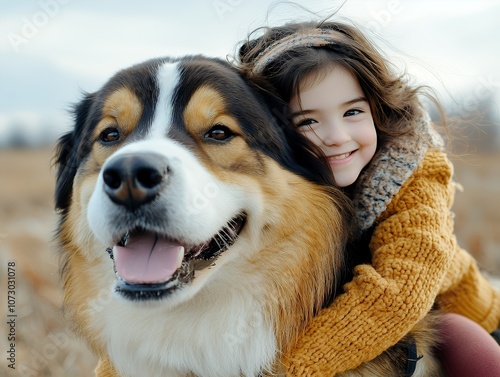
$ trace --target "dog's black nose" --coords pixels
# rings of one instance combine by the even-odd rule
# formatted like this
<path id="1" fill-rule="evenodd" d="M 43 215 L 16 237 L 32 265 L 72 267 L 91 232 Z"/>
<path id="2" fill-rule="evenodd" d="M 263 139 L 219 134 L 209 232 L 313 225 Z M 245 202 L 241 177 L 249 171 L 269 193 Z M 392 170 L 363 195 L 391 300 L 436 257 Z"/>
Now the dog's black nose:
<path id="1" fill-rule="evenodd" d="M 112 201 L 126 207 L 130 210 L 134 210 L 141 206 L 153 200 L 158 194 L 166 180 L 169 170 L 168 164 L 165 158 L 159 154 L 151 153 L 143 153 L 141 154 L 126 154 L 113 158 L 105 164 L 103 172 L 104 190 Z"/>

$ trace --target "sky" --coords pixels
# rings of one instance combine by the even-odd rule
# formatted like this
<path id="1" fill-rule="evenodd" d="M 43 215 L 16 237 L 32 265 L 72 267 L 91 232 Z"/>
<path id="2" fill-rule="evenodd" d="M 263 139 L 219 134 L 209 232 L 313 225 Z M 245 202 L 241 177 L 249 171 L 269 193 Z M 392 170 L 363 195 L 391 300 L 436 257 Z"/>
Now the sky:
<path id="1" fill-rule="evenodd" d="M 332 19 L 350 20 L 362 28 L 400 69 L 405 69 L 418 84 L 429 84 L 445 97 L 466 111 L 488 95 L 494 95 L 500 109 L 500 0 L 313 0 L 289 2 L 281 1 L 247 0 L 136 1 L 126 0 L 26 0 L 0 2 L 0 146 L 7 140 L 13 129 L 36 140 L 54 138 L 71 127 L 70 106 L 82 99 L 82 93 L 96 91 L 118 70 L 153 57 L 199 54 L 224 58 L 235 54 L 237 44 L 258 27 L 314 18 L 312 11 L 322 18 L 337 11 Z"/>

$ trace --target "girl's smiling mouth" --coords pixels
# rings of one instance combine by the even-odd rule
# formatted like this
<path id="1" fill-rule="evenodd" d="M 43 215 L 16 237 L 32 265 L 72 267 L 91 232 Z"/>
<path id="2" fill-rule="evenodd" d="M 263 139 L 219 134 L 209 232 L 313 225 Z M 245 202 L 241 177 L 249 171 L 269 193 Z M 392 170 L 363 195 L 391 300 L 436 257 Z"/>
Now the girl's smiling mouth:
<path id="1" fill-rule="evenodd" d="M 343 160 L 349 157 L 354 153 L 357 151 L 351 151 L 349 152 L 338 154 L 328 156 L 326 157 L 330 160 L 338 161 L 336 160 Z"/>

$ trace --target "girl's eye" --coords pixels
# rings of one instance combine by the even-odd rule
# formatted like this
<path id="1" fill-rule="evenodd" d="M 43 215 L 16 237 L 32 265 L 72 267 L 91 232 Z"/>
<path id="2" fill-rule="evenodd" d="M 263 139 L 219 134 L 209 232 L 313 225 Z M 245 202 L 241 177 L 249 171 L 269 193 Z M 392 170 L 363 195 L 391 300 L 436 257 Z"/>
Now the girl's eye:
<path id="1" fill-rule="evenodd" d="M 310 128 L 312 125 L 318 123 L 318 122 L 313 119 L 304 119 L 302 120 L 296 124 L 296 128 L 300 130 L 300 129 L 304 129 L 306 127 Z"/>
<path id="2" fill-rule="evenodd" d="M 212 127 L 205 135 L 205 139 L 209 139 L 217 141 L 223 141 L 231 138 L 235 134 L 228 127 L 223 125 L 217 124 Z"/>
<path id="3" fill-rule="evenodd" d="M 347 111 L 345 111 L 347 112 L 343 115 L 347 117 L 348 116 L 352 116 L 362 113 L 362 111 L 358 109 L 351 109 Z"/>
<path id="4" fill-rule="evenodd" d="M 104 144 L 109 144 L 117 142 L 120 140 L 120 134 L 118 129 L 114 127 L 108 127 L 102 131 L 99 136 L 99 141 Z"/>

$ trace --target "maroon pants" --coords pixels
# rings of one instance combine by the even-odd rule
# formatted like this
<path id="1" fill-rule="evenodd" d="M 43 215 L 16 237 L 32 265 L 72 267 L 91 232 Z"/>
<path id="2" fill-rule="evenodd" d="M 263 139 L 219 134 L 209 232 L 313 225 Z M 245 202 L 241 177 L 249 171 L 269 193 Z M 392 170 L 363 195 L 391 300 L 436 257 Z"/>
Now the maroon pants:
<path id="1" fill-rule="evenodd" d="M 440 332 L 442 336 L 442 342 L 439 348 L 439 357 L 443 364 L 445 371 L 449 377 L 500 377 L 500 346 L 487 331 L 482 328 L 479 324 L 463 316 L 452 313 L 447 313 L 444 316 Z"/>

